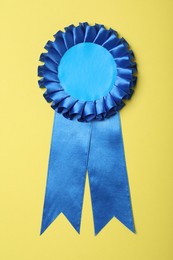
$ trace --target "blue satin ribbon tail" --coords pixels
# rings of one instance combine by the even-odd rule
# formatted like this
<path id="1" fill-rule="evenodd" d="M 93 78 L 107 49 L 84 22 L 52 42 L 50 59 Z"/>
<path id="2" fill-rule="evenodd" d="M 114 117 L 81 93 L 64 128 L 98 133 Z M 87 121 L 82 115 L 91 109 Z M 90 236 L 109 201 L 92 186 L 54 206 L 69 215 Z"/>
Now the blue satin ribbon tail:
<path id="1" fill-rule="evenodd" d="M 62 212 L 79 234 L 80 230 L 80 225 L 85 183 L 87 166 L 88 155 L 90 139 L 91 125 L 90 123 L 85 124 L 77 121 L 71 121 L 66 119 L 61 115 L 55 112 L 54 124 L 53 129 L 51 147 L 48 170 L 48 174 L 47 181 L 45 197 L 43 213 L 41 231 L 41 235 L 47 228 L 55 219 Z"/>
<path id="2" fill-rule="evenodd" d="M 135 232 L 130 198 L 130 194 L 127 174 L 124 151 L 122 134 L 121 129 L 120 116 L 118 112 L 116 115 L 112 117 L 101 122 L 97 121 L 92 122 L 92 136 L 91 140 L 89 157 L 88 168 L 90 186 L 94 221 L 95 230 L 95 234 L 98 234 L 100 231 L 114 216 L 133 232 Z"/>
<path id="3" fill-rule="evenodd" d="M 79 234 L 80 230 L 80 225 L 86 175 L 86 170 L 88 170 L 94 220 L 95 234 L 98 234 L 100 231 L 114 216 L 133 232 L 135 231 L 134 226 L 127 173 L 125 159 L 123 144 L 123 140 L 121 130 L 120 117 L 118 113 L 110 118 L 102 121 L 95 121 L 88 123 L 67 120 L 61 115 L 55 113 L 54 125 L 53 130 L 47 181 L 43 214 L 42 222 L 41 233 L 51 224 L 60 213 L 63 213 Z"/>

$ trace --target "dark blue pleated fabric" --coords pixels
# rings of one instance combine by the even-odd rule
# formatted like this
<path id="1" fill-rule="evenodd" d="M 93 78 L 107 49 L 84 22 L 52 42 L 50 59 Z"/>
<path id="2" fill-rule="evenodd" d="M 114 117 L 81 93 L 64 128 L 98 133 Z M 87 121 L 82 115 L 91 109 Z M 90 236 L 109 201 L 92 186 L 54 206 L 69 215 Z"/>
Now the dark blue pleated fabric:
<path id="1" fill-rule="evenodd" d="M 113 115 L 124 106 L 124 99 L 130 99 L 133 93 L 133 89 L 136 83 L 136 64 L 134 61 L 134 56 L 127 43 L 124 38 L 119 38 L 117 32 L 112 29 L 106 29 L 103 25 L 97 24 L 91 26 L 85 22 L 80 24 L 77 26 L 71 25 L 65 28 L 65 32 L 59 31 L 54 35 L 55 39 L 53 42 L 48 41 L 45 47 L 48 53 L 42 53 L 39 60 L 45 64 L 38 67 L 38 76 L 43 78 L 39 82 L 39 86 L 46 89 L 44 96 L 48 102 L 53 102 L 52 108 L 57 112 L 62 114 L 69 119 L 76 119 L 81 122 L 88 122 L 94 120 L 100 121 Z M 77 46 L 74 48 L 79 49 L 80 43 L 84 43 L 81 46 L 85 47 L 85 45 L 91 45 L 96 48 L 101 47 L 110 55 L 114 62 L 116 67 L 116 79 L 112 83 L 109 93 L 105 92 L 99 94 L 99 88 L 105 88 L 105 83 L 103 82 L 99 84 L 98 95 L 92 100 L 78 94 L 74 100 L 75 106 L 71 105 L 72 102 L 71 97 L 75 98 L 74 93 L 79 92 L 79 86 L 71 80 L 71 76 L 73 77 L 75 73 L 75 65 L 73 69 L 73 62 L 69 60 L 69 64 L 72 68 L 63 79 L 66 83 L 67 80 L 72 82 L 70 86 L 73 90 L 71 95 L 71 89 L 66 87 L 60 76 L 62 61 L 72 47 Z M 105 60 L 104 56 L 101 63 L 98 58 L 94 58 L 93 64 L 98 62 L 104 66 Z M 108 66 L 108 72 L 104 71 L 107 75 L 107 80 L 109 83 L 110 77 L 111 67 Z M 94 96 L 94 89 L 96 93 L 96 83 L 93 88 L 93 93 L 89 93 Z M 89 71 L 92 72 L 92 67 L 91 70 L 87 70 L 86 74 L 90 75 Z M 82 67 L 84 63 L 81 59 L 81 68 L 86 70 Z M 73 83 L 76 88 L 72 88 Z M 85 90 L 90 91 L 84 86 Z M 87 52 L 88 57 L 90 52 Z M 66 102 L 63 101 L 67 98 Z M 71 96 L 69 99 L 69 93 Z"/>
<path id="2" fill-rule="evenodd" d="M 65 32 L 59 31 L 54 35 L 55 41 L 48 41 L 45 47 L 47 53 L 42 53 L 39 60 L 45 64 L 38 67 L 39 84 L 40 88 L 45 88 L 44 97 L 46 101 L 51 103 L 51 107 L 55 110 L 55 114 L 50 155 L 44 206 L 41 230 L 41 234 L 51 224 L 60 213 L 63 213 L 77 231 L 80 232 L 81 216 L 86 175 L 88 169 L 93 212 L 95 233 L 96 235 L 114 216 L 128 228 L 134 232 L 134 226 L 125 158 L 119 111 L 124 105 L 124 99 L 130 99 L 134 91 L 134 87 L 136 83 L 136 64 L 134 60 L 134 55 L 124 38 L 119 38 L 117 32 L 112 29 L 106 29 L 103 25 L 97 24 L 90 26 L 87 22 L 81 23 L 77 26 L 71 25 L 65 28 Z M 106 69 L 102 70 L 102 66 L 108 56 L 110 61 L 108 71 Z M 68 55 L 72 52 L 72 48 L 79 51 L 79 59 L 76 55 L 75 51 L 70 60 Z M 80 73 L 73 64 L 75 56 L 76 58 Z M 94 56 L 96 52 L 102 49 L 103 55 Z M 98 77 L 97 77 L 99 84 L 96 84 L 96 73 L 98 68 Z M 78 78 L 79 76 L 83 81 L 79 85 Z M 72 81 L 76 72 L 76 82 Z M 101 77 L 105 73 L 104 82 Z M 81 55 L 85 54 L 84 59 L 81 59 Z M 108 85 L 107 91 L 103 91 L 107 85 Z M 90 63 L 85 63 L 88 58 Z M 79 92 L 79 86 L 83 90 Z M 87 96 L 83 94 L 87 90 Z M 91 62 L 95 67 L 90 66 Z M 91 50 L 95 50 L 92 55 Z M 67 56 L 67 60 L 63 59 Z"/>

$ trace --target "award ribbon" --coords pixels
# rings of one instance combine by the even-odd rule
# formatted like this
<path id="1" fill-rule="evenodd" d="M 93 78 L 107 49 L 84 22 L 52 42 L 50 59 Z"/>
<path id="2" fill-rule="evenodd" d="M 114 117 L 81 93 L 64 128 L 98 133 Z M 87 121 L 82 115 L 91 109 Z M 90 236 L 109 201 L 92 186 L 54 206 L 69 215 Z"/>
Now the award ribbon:
<path id="1" fill-rule="evenodd" d="M 116 32 L 112 29 L 107 30 L 103 25 L 96 24 L 92 27 L 87 23 L 82 23 L 76 27 L 72 25 L 65 28 L 65 32 L 58 31 L 55 35 L 55 42 L 48 41 L 45 47 L 47 53 L 41 54 L 40 59 L 45 64 L 38 67 L 38 76 L 42 77 L 39 81 L 39 86 L 46 89 L 44 96 L 47 101 L 51 103 L 51 107 L 55 110 L 55 114 L 50 154 L 46 189 L 41 231 L 42 234 L 46 229 L 55 219 L 60 213 L 64 214 L 76 230 L 80 232 L 81 215 L 86 175 L 86 171 L 88 171 L 93 213 L 94 220 L 95 234 L 97 234 L 114 216 L 133 232 L 135 231 L 133 218 L 123 144 L 119 111 L 124 105 L 123 100 L 129 99 L 133 93 L 133 89 L 136 83 L 136 66 L 133 53 L 129 48 L 127 43 L 123 38 L 119 38 Z"/>

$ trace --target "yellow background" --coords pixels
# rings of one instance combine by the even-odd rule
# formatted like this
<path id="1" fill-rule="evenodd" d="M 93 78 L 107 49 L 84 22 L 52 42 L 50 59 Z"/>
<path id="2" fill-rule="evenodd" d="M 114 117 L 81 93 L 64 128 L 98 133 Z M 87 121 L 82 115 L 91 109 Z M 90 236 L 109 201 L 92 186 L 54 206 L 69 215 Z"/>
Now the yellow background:
<path id="1" fill-rule="evenodd" d="M 173 199 L 173 171 L 172 148 L 173 144 L 172 99 L 173 91 L 172 78 L 173 74 L 172 69 L 173 65 L 172 60 L 173 49 L 172 22 L 173 0 L 167 0 L 89 0 L 85 1 L 75 0 L 71 1 L 63 0 L 13 0 L 1 0 L 0 7 L 0 30 L 1 34 L 0 47 L 1 51 L 0 56 L 0 119 L 1 127 L 0 144 L 1 148 L 0 203 L 0 260 L 103 260 L 139 260 L 173 260 Z M 81 235 L 77 234 L 62 214 L 40 238 L 39 234 L 47 171 L 53 120 L 53 111 L 42 97 L 42 92 L 37 85 L 37 73 L 38 59 L 47 40 L 53 39 L 52 35 L 58 30 L 72 23 L 77 25 L 79 21 L 98 22 L 115 29 L 126 38 L 134 50 L 138 64 L 139 78 L 135 94 L 132 99 L 121 112 L 122 125 L 135 222 L 137 234 L 132 233 L 114 218 L 95 238 L 94 233 L 89 189 L 87 181 L 81 230 Z"/>

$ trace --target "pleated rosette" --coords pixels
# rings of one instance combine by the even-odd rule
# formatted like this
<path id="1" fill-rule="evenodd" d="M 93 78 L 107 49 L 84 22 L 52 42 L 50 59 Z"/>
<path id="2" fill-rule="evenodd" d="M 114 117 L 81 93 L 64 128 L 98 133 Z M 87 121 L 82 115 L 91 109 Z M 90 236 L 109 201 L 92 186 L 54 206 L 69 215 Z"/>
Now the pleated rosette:
<path id="1" fill-rule="evenodd" d="M 39 84 L 40 88 L 46 88 L 44 96 L 47 102 L 51 102 L 51 107 L 57 112 L 62 114 L 66 119 L 76 119 L 80 121 L 88 122 L 94 120 L 102 120 L 113 115 L 124 106 L 124 100 L 128 100 L 132 96 L 137 77 L 135 76 L 136 70 L 136 64 L 134 61 L 134 57 L 133 53 L 129 48 L 128 44 L 123 38 L 119 38 L 116 31 L 112 29 L 106 29 L 103 25 L 97 24 L 91 26 L 87 23 L 81 23 L 76 27 L 73 25 L 66 27 L 64 32 L 59 31 L 54 35 L 55 39 L 54 41 L 48 41 L 45 47 L 48 53 L 42 53 L 39 60 L 45 64 L 38 67 L 38 76 L 41 77 Z M 73 97 L 68 93 L 65 90 L 59 79 L 58 72 L 58 67 L 63 56 L 67 50 L 76 45 L 83 42 L 88 42 L 100 45 L 106 49 L 112 56 L 116 64 L 117 72 L 116 80 L 108 94 L 100 98 L 93 101 L 85 101 L 79 100 Z"/>

